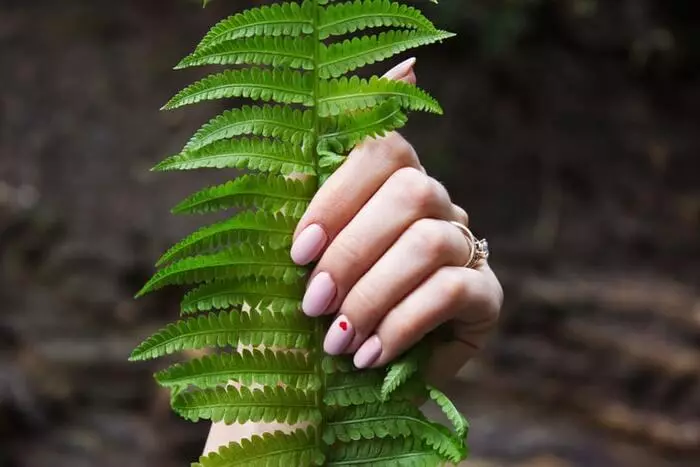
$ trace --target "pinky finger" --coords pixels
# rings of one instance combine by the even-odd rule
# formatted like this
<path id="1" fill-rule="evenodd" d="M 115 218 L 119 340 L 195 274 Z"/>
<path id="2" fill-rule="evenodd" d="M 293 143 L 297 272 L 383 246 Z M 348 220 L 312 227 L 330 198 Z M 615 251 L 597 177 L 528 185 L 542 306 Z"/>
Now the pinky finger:
<path id="1" fill-rule="evenodd" d="M 427 334 L 443 323 L 457 316 L 471 315 L 475 318 L 489 307 L 487 298 L 489 286 L 482 272 L 461 267 L 443 267 L 435 273 L 391 310 L 378 326 L 373 336 L 367 339 L 354 356 L 355 367 L 361 368 L 382 366 L 391 361 L 415 344 Z"/>

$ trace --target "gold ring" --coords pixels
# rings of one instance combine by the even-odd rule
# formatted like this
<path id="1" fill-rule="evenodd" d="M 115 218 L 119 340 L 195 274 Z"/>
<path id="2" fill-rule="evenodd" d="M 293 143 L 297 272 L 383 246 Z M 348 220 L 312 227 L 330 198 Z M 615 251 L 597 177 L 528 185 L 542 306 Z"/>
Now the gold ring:
<path id="1" fill-rule="evenodd" d="M 467 226 L 455 221 L 450 221 L 451 224 L 458 228 L 465 237 L 469 245 L 470 249 L 469 260 L 465 263 L 464 267 L 469 268 L 473 268 L 482 261 L 487 260 L 490 254 L 488 242 L 484 239 L 479 240 L 471 231 Z"/>

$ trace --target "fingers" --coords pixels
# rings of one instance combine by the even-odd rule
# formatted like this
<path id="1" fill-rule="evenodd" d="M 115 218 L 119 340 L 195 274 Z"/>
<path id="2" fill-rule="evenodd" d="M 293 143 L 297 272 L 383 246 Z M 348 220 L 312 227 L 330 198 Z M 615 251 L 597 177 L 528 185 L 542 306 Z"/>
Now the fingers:
<path id="1" fill-rule="evenodd" d="M 393 172 L 403 167 L 413 167 L 422 169 L 416 153 L 410 144 L 397 133 L 393 132 L 381 139 L 369 139 L 355 148 L 344 163 L 319 190 L 296 228 L 292 250 L 292 257 L 295 262 L 302 265 L 308 264 L 315 259 L 323 248 L 356 213 Z M 384 76 L 390 79 L 400 80 L 415 84 L 416 78 L 414 72 L 415 58 L 410 58 L 390 70 Z M 367 170 L 370 165 L 373 170 Z"/>
<path id="2" fill-rule="evenodd" d="M 351 288 L 389 248 L 411 224 L 422 218 L 452 219 L 454 213 L 448 193 L 441 184 L 414 168 L 404 168 L 395 172 L 337 235 L 330 243 L 314 270 L 303 306 L 304 312 L 310 316 L 317 316 L 337 309 Z M 458 230 L 452 226 L 451 230 Z"/>
<path id="3" fill-rule="evenodd" d="M 496 324 L 501 304 L 500 286 L 495 287 L 489 275 L 477 270 L 460 267 L 442 267 L 388 313 L 377 327 L 375 333 L 355 352 L 354 363 L 359 368 L 383 366 L 407 350 L 439 325 L 456 317 L 463 329 L 464 340 L 460 339 L 462 343 L 475 352 L 483 346 L 488 330 Z"/>
<path id="4" fill-rule="evenodd" d="M 469 247 L 464 235 L 447 221 L 423 218 L 413 223 L 390 248 L 352 288 L 342 303 L 339 320 L 345 320 L 352 324 L 354 335 L 346 351 L 353 352 L 369 337 L 377 325 L 388 311 L 433 273 L 444 265 L 464 265 L 469 259 Z"/>
<path id="5" fill-rule="evenodd" d="M 411 145 L 397 133 L 391 133 L 384 138 L 368 140 L 353 150 L 345 162 L 326 182 L 315 195 L 297 227 L 295 234 L 295 241 L 292 248 L 292 258 L 298 264 L 304 265 L 314 260 L 320 252 L 357 213 L 393 173 L 404 167 L 415 168 L 420 166 L 417 155 Z"/>

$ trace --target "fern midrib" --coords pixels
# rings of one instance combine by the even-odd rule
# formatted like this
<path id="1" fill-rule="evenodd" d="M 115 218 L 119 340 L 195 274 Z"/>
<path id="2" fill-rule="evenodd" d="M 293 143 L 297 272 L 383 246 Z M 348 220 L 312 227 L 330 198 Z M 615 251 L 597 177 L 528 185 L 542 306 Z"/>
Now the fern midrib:
<path id="1" fill-rule="evenodd" d="M 379 44 L 371 49 L 361 50 L 353 54 L 346 55 L 342 55 L 333 60 L 328 60 L 321 63 L 319 67 L 327 68 L 339 62 L 343 62 L 357 59 L 357 57 L 364 57 L 371 58 L 373 54 L 387 49 L 392 50 L 398 45 L 412 44 L 425 39 L 426 38 L 421 36 L 417 37 L 413 37 L 409 36 L 409 37 L 400 42 L 396 42 L 387 44 Z M 329 48 L 326 50 L 330 50 L 330 46 Z"/>
<path id="2" fill-rule="evenodd" d="M 305 127 L 300 127 L 279 119 L 264 119 L 251 119 L 240 122 L 232 123 L 223 127 L 206 135 L 206 140 L 210 140 L 215 141 L 224 138 L 219 138 L 218 135 L 223 134 L 225 139 L 227 133 L 232 129 L 239 127 L 248 127 L 256 125 L 264 125 L 266 124 L 273 125 L 279 128 L 284 128 L 308 134 L 311 130 Z"/>
<path id="3" fill-rule="evenodd" d="M 321 40 L 319 27 L 321 9 L 318 0 L 313 0 L 313 31 L 312 35 L 314 43 L 313 70 L 313 106 L 311 110 L 313 114 L 313 128 L 311 136 L 311 148 L 316 176 L 315 181 L 316 186 L 314 192 L 319 191 L 320 167 L 317 149 L 319 141 L 320 125 L 319 99 L 320 89 L 320 80 L 319 69 Z M 315 373 L 321 382 L 321 386 L 315 395 L 315 403 L 318 410 L 323 414 L 324 398 L 327 385 L 327 377 L 322 368 L 320 358 L 316 357 L 316 361 L 314 367 Z M 316 319 L 314 327 L 314 335 L 313 344 L 317 347 L 312 351 L 316 355 L 320 355 L 321 348 L 325 332 L 322 320 Z M 325 417 L 322 416 L 315 431 L 315 442 L 317 449 L 325 454 L 325 444 L 322 434 L 324 427 Z"/>
<path id="4" fill-rule="evenodd" d="M 282 24 L 290 25 L 293 24 L 306 25 L 310 25 L 313 23 L 309 21 L 298 20 L 290 21 L 287 19 L 283 19 L 281 20 L 276 20 L 262 21 L 256 22 L 257 25 L 262 26 L 266 26 Z M 215 34 L 207 41 L 207 45 L 202 49 L 205 50 L 213 45 L 211 44 L 217 44 L 221 42 L 221 38 L 229 35 L 233 35 L 234 39 L 240 37 L 235 35 L 236 34 L 231 34 L 231 31 L 227 31 L 220 34 Z M 232 31 L 239 31 L 247 29 L 249 26 L 239 26 Z"/>
<path id="5" fill-rule="evenodd" d="M 343 93 L 342 95 L 332 96 L 328 96 L 318 100 L 319 102 L 325 104 L 332 101 L 343 100 L 348 100 L 353 99 L 364 96 L 364 97 L 373 96 L 391 96 L 402 97 L 406 94 L 399 92 L 383 91 L 378 91 L 370 92 L 370 91 L 358 93 Z"/>
<path id="6" fill-rule="evenodd" d="M 190 96 L 188 96 L 188 100 L 192 100 L 201 96 L 214 94 L 214 91 L 230 88 L 251 88 L 285 92 L 291 94 L 306 97 L 311 97 L 310 93 L 302 92 L 295 88 L 288 88 L 271 85 L 260 84 L 262 83 L 253 81 L 247 83 L 225 84 L 214 86 L 198 91 L 192 92 Z"/>
<path id="7" fill-rule="evenodd" d="M 353 15 L 353 20 L 349 22 L 346 18 L 342 18 L 338 20 L 325 23 L 322 28 L 319 28 L 319 33 L 325 32 L 328 28 L 329 29 L 333 28 L 339 24 L 346 23 L 361 23 L 361 21 L 356 21 L 357 19 L 376 18 L 397 18 L 407 20 L 412 23 L 415 21 L 415 18 L 409 15 L 401 14 L 376 14 L 368 13 L 366 14 L 357 14 Z"/>
<path id="8" fill-rule="evenodd" d="M 310 60 L 313 58 L 311 56 L 301 53 L 295 53 L 291 51 L 286 51 L 277 49 L 273 50 L 267 49 L 259 49 L 251 48 L 240 53 L 247 53 L 245 54 L 253 53 L 262 55 L 279 56 L 284 56 L 290 58 L 301 59 L 306 60 Z M 231 51 L 222 51 L 215 53 L 210 53 L 206 54 L 206 57 L 213 57 L 230 55 Z M 201 58 L 194 56 L 192 60 L 195 61 Z"/>
<path id="9" fill-rule="evenodd" d="M 393 415 L 372 417 L 358 418 L 349 420 L 345 420 L 326 423 L 330 426 L 339 426 L 379 421 L 392 420 L 404 420 L 417 422 L 430 428 L 435 428 L 428 421 L 418 418 L 409 416 L 396 414 L 397 415 Z"/>
<path id="10" fill-rule="evenodd" d="M 234 330 L 228 329 L 205 330 L 187 333 L 186 338 L 188 339 L 206 335 L 223 334 L 234 332 L 240 334 L 261 332 L 272 333 L 305 334 L 304 335 L 314 334 L 314 330 L 295 329 L 270 327 L 269 325 L 264 324 L 259 327 L 254 327 L 243 329 Z M 158 350 L 172 343 L 184 339 L 183 335 L 177 335 L 158 343 L 146 351 L 149 354 L 158 354 Z M 211 347 L 208 345 L 204 345 L 201 347 Z"/>
<path id="11" fill-rule="evenodd" d="M 401 109 L 398 109 L 384 117 L 378 120 L 373 121 L 364 125 L 350 128 L 346 130 L 329 133 L 324 134 L 323 138 L 326 139 L 335 138 L 344 136 L 359 132 L 376 126 L 380 126 L 383 122 L 392 120 L 396 115 L 402 113 Z"/>
<path id="12" fill-rule="evenodd" d="M 281 369 L 273 371 L 264 368 L 260 369 L 255 369 L 235 367 L 236 368 L 232 368 L 202 373 L 195 377 L 191 375 L 185 375 L 178 377 L 174 377 L 163 380 L 163 384 L 170 385 L 174 385 L 184 381 L 190 381 L 194 379 L 213 378 L 219 376 L 223 376 L 243 374 L 264 374 L 308 376 L 315 376 L 310 369 L 302 370 L 287 370 Z M 235 376 L 231 376 L 229 379 L 236 380 Z"/>
<path id="13" fill-rule="evenodd" d="M 228 152 L 212 155 L 208 155 L 191 159 L 185 159 L 180 163 L 195 162 L 205 160 L 215 160 L 231 158 L 237 158 L 241 159 L 246 158 L 255 158 L 276 161 L 286 164 L 298 165 L 310 168 L 311 169 L 315 166 L 310 162 L 295 160 L 291 160 L 287 157 L 283 156 L 277 156 L 272 153 L 251 151 L 248 152 L 236 151 L 234 152 Z"/>
<path id="14" fill-rule="evenodd" d="M 428 452 L 411 452 L 402 454 L 381 456 L 373 456 L 370 462 L 374 462 L 394 460 L 426 457 L 435 457 L 435 454 Z M 329 466 L 354 465 L 360 464 L 363 465 L 368 465 L 368 458 L 362 458 L 360 459 L 328 462 L 324 465 Z"/>
<path id="15" fill-rule="evenodd" d="M 259 297 L 263 300 L 270 297 L 280 299 L 284 299 L 301 303 L 301 300 L 295 295 L 284 295 L 272 292 L 251 292 L 239 291 L 227 292 L 212 293 L 199 297 L 192 302 L 203 302 L 217 297 L 239 295 L 249 297 Z M 185 303 L 189 303 L 186 300 Z"/>
<path id="16" fill-rule="evenodd" d="M 243 459 L 239 462 L 233 461 L 229 462 L 227 458 L 225 466 L 249 465 L 253 461 L 268 458 L 272 456 L 281 456 L 285 454 L 306 451 L 315 449 L 315 446 L 308 445 L 302 446 L 284 449 L 270 450 L 260 454 L 251 457 L 247 457 Z"/>

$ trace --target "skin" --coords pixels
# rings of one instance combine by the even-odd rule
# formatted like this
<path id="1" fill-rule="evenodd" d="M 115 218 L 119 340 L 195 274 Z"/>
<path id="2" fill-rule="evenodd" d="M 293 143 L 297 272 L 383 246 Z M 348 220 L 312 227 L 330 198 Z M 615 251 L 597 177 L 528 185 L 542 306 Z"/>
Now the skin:
<path id="1" fill-rule="evenodd" d="M 441 346 L 434 353 L 428 377 L 434 385 L 449 379 L 482 347 L 498 319 L 503 300 L 503 292 L 498 280 L 486 261 L 481 261 L 473 268 L 463 267 L 469 259 L 471 246 L 461 231 L 449 221 L 469 226 L 469 217 L 463 209 L 453 204 L 446 189 L 426 173 L 413 147 L 399 133 L 393 132 L 380 139 L 369 139 L 355 148 L 344 163 L 319 190 L 296 229 L 291 257 L 299 264 L 315 263 L 302 307 L 308 315 L 338 315 L 331 327 L 324 346 L 328 353 L 353 355 L 357 367 L 377 367 L 386 365 L 441 324 L 449 322 L 457 339 Z M 272 424 L 223 425 L 214 423 L 204 453 L 218 449 L 220 445 L 272 429 L 289 431 L 297 427 Z M 390 78 L 415 83 L 414 58 L 395 66 L 386 76 Z M 314 297 L 309 297 L 315 280 L 320 276 Z"/>

